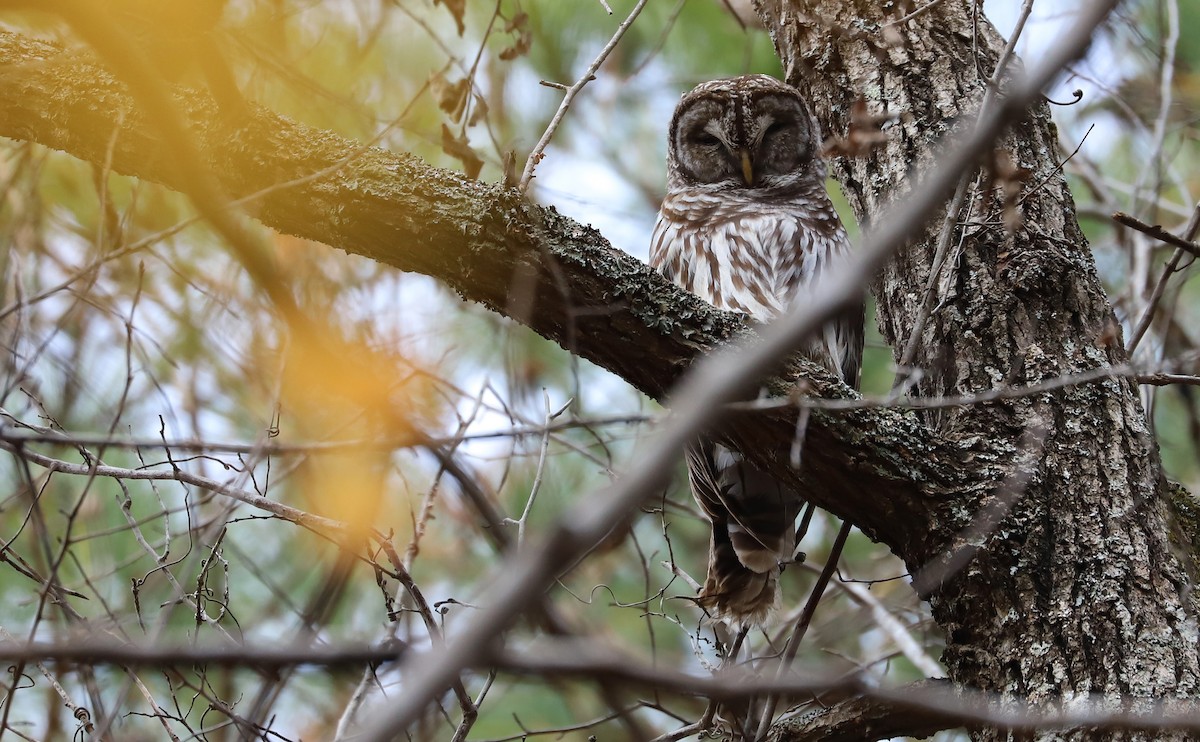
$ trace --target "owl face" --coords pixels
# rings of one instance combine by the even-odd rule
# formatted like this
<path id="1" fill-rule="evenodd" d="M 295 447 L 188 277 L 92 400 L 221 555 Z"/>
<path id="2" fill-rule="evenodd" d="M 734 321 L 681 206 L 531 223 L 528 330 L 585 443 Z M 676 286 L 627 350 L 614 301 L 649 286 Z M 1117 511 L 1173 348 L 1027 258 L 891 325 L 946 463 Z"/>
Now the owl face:
<path id="1" fill-rule="evenodd" d="M 773 189 L 797 183 L 811 176 L 814 164 L 821 162 L 815 156 L 816 124 L 804 101 L 795 89 L 767 75 L 750 75 L 703 83 L 684 96 L 677 107 L 670 128 L 668 147 L 669 185 L 675 187 L 706 185 L 729 189 Z"/>

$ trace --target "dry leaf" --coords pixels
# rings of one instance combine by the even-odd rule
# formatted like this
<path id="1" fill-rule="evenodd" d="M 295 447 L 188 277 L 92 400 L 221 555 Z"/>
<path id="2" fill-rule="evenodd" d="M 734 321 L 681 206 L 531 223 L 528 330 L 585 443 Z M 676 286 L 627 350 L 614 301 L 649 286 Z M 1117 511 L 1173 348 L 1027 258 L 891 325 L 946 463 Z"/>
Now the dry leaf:
<path id="1" fill-rule="evenodd" d="M 528 53 L 532 42 L 532 34 L 528 27 L 528 14 L 520 12 L 505 24 L 504 30 L 515 37 L 512 44 L 504 49 L 499 54 L 500 59 L 510 61 Z"/>
<path id="2" fill-rule="evenodd" d="M 477 179 L 483 165 L 483 161 L 470 146 L 465 134 L 457 138 L 446 125 L 442 123 L 442 148 L 445 153 L 461 161 L 466 175 L 472 180 Z"/>
<path id="3" fill-rule="evenodd" d="M 882 124 L 895 119 L 891 114 L 873 114 L 868 111 L 865 100 L 859 97 L 852 106 L 849 127 L 845 138 L 832 137 L 825 143 L 824 152 L 825 156 L 834 155 L 857 157 L 864 155 L 887 141 L 887 134 L 882 131 Z"/>
<path id="4" fill-rule="evenodd" d="M 478 93 L 473 96 L 474 101 L 467 124 L 473 126 L 485 118 L 489 110 L 485 100 Z"/>
<path id="5" fill-rule="evenodd" d="M 465 30 L 464 23 L 466 0 L 434 0 L 434 6 L 441 4 L 445 6 L 453 16 L 457 25 L 458 36 L 462 36 Z"/>
<path id="6" fill-rule="evenodd" d="M 1032 170 L 1017 165 L 1007 151 L 993 150 L 988 166 L 988 179 L 984 190 L 995 188 L 1000 191 L 1002 202 L 1002 219 L 1007 234 L 1013 234 L 1022 222 L 1019 206 L 1023 184 L 1031 178 Z"/>
<path id="7" fill-rule="evenodd" d="M 430 90 L 437 101 L 439 108 L 456 121 L 461 120 L 466 104 L 469 87 L 469 81 L 465 78 L 451 83 L 442 73 L 438 72 L 430 76 Z"/>

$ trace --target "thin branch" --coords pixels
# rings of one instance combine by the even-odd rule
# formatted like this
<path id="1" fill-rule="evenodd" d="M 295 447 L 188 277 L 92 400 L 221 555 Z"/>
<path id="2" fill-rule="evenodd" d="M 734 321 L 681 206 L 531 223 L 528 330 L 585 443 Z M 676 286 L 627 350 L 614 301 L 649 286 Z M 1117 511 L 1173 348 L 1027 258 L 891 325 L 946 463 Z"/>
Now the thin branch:
<path id="1" fill-rule="evenodd" d="M 405 566 L 398 553 L 388 539 L 379 539 L 380 547 L 386 555 L 393 571 L 391 576 L 398 580 L 404 587 L 416 608 L 435 647 L 444 641 L 444 636 L 423 593 Z M 467 692 L 460 676 L 454 680 L 451 687 L 463 713 L 463 718 L 453 737 L 451 742 L 462 742 L 478 717 L 478 708 Z"/>
<path id="2" fill-rule="evenodd" d="M 578 723 L 551 728 L 531 730 L 525 728 L 521 733 L 504 737 L 487 739 L 479 742 L 522 742 L 535 737 L 552 735 L 559 739 L 563 739 L 569 732 L 578 732 L 590 729 L 630 714 L 643 706 L 638 704 L 627 708 L 615 710 L 601 717 Z M 594 735 L 589 739 L 595 739 Z"/>
<path id="3" fill-rule="evenodd" d="M 1111 216 L 1115 221 L 1144 233 L 1160 241 L 1174 246 L 1196 257 L 1200 257 L 1200 244 L 1195 243 L 1191 238 L 1175 236 L 1158 225 L 1150 225 L 1134 217 L 1122 212 L 1116 212 Z M 1194 236 L 1196 230 L 1190 224 L 1185 233 L 1190 233 Z"/>
<path id="4" fill-rule="evenodd" d="M 781 657 L 776 672 L 776 680 L 781 679 L 787 675 L 798 651 L 799 646 L 805 635 L 827 586 L 835 571 L 852 526 L 849 522 L 843 521 L 831 548 L 829 556 L 811 591 L 808 599 L 798 618 Z M 771 724 L 779 698 L 776 694 L 766 696 L 761 713 L 755 739 L 761 739 L 765 737 Z"/>
<path id="5" fill-rule="evenodd" d="M 577 94 L 593 79 L 597 71 L 631 26 L 646 4 L 647 0 L 639 0 L 626 19 L 620 25 L 610 40 L 575 83 L 567 90 L 561 103 L 542 136 L 528 157 L 518 187 L 523 192 L 527 190 L 536 168 L 544 156 L 544 152 Z"/>
<path id="6" fill-rule="evenodd" d="M 1139 375 L 1137 378 L 1139 383 L 1157 386 L 1179 385 L 1194 386 L 1200 386 L 1200 376 L 1179 374 L 1171 374 L 1163 373 L 1157 374 Z"/>
<path id="7" fill-rule="evenodd" d="M 1163 269 L 1148 301 L 1145 309 L 1127 345 L 1126 354 L 1131 357 L 1151 325 L 1159 303 L 1165 293 L 1168 282 L 1177 270 L 1185 252 L 1196 255 L 1196 251 L 1189 251 L 1180 245 L 1176 245 L 1176 249 Z M 1112 216 L 1121 223 L 1144 232 L 1143 226 L 1155 231 L 1147 233 L 1159 240 L 1158 232 L 1162 232 L 1170 238 L 1178 239 L 1158 227 L 1151 227 L 1127 215 L 1118 212 Z M 1194 208 L 1190 219 L 1183 232 L 1182 240 L 1191 243 L 1200 229 L 1200 201 Z"/>
<path id="8" fill-rule="evenodd" d="M 319 533 L 335 536 L 352 532 L 353 527 L 343 522 L 310 513 L 232 486 L 176 468 L 169 470 L 154 470 L 132 469 L 105 465 L 93 466 L 73 463 L 36 453 L 23 447 L 0 440 L 0 448 L 32 463 L 61 473 L 82 476 L 108 477 L 125 480 L 169 480 L 200 487 L 212 492 L 238 501 Z"/>
<path id="9" fill-rule="evenodd" d="M 67 446 L 100 447 L 153 450 L 271 456 L 334 453 L 346 451 L 385 451 L 455 445 L 463 442 L 538 436 L 582 428 L 653 423 L 662 416 L 652 414 L 630 414 L 566 420 L 548 425 L 531 425 L 507 429 L 435 437 L 415 438 L 410 435 L 392 438 L 350 438 L 321 441 L 282 442 L 277 439 L 260 442 L 228 442 L 193 439 L 142 438 L 90 433 L 69 433 L 40 426 L 29 426 L 0 408 L 0 417 L 7 417 L 26 429 L 15 430 L 8 426 L 0 426 L 0 438 L 15 445 L 31 443 L 56 444 Z"/>
<path id="10" fill-rule="evenodd" d="M 562 414 L 569 408 L 574 400 L 570 400 L 556 411 L 551 411 L 549 397 L 544 388 L 543 393 L 546 411 L 543 428 L 547 431 L 542 438 L 535 475 L 522 515 L 515 522 L 518 527 L 517 546 L 524 544 L 528 519 L 541 486 L 550 442 L 550 436 L 549 429 L 555 419 Z"/>
<path id="11" fill-rule="evenodd" d="M 921 646 L 919 642 L 912 634 L 882 603 L 871 590 L 856 582 L 840 579 L 831 583 L 846 594 L 852 601 L 869 610 L 875 623 L 895 644 L 903 656 L 929 678 L 945 678 L 945 671 Z M 800 567 L 816 575 L 821 574 L 816 568 L 808 564 L 801 564 Z"/>
<path id="12" fill-rule="evenodd" d="M 837 411 L 872 409 L 915 409 L 922 410 L 972 406 L 1004 400 L 1019 399 L 1067 388 L 1123 378 L 1133 379 L 1142 384 L 1161 386 L 1175 384 L 1194 385 L 1196 377 L 1166 372 L 1140 370 L 1136 364 L 1125 364 L 1118 366 L 1102 366 L 1086 371 L 1053 377 L 1035 383 L 1018 386 L 1003 386 L 972 394 L 929 397 L 902 397 L 893 392 L 886 395 L 841 399 L 832 399 L 801 395 L 790 398 L 767 398 L 745 402 L 737 402 L 726 405 L 727 409 L 747 411 L 764 411 L 791 408 Z"/>
<path id="13" fill-rule="evenodd" d="M 924 5 L 918 7 L 914 10 L 906 15 L 885 24 L 887 26 L 894 26 L 914 19 L 937 6 L 943 0 L 931 0 Z"/>

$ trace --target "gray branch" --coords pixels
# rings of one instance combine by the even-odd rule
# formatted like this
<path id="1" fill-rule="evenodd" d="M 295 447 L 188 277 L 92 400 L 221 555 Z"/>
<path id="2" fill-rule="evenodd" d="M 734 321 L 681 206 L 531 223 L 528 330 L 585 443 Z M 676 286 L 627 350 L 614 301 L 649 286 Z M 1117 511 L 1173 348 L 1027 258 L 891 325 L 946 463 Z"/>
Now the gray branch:
<path id="1" fill-rule="evenodd" d="M 611 246 L 598 232 L 526 200 L 514 189 L 471 181 L 455 172 L 432 167 L 407 154 L 371 148 L 259 108 L 236 121 L 222 115 L 214 101 L 199 91 L 181 91 L 176 100 L 207 163 L 231 198 L 248 199 L 243 209 L 274 230 L 316 241 L 405 270 L 436 277 L 465 298 L 518 321 L 571 352 L 613 372 L 653 399 L 662 400 L 699 358 L 737 337 L 754 333 L 740 315 L 716 309 L 666 281 L 640 261 Z M 185 190 L 169 149 L 121 84 L 88 56 L 0 30 L 0 68 L 21 73 L 0 75 L 0 135 L 39 143 L 100 165 L 109 157 L 114 171 Z M 904 511 L 920 506 L 919 487 L 957 478 L 956 467 L 944 464 L 954 452 L 938 453 L 938 443 L 911 413 L 895 411 L 814 414 L 809 426 L 806 476 L 821 494 L 813 499 L 896 549 L 917 522 Z M 781 409 L 738 416 L 753 423 L 749 441 L 731 441 L 737 447 L 753 448 L 785 477 L 798 478 L 782 453 L 795 430 L 795 410 Z M 853 392 L 813 365 L 798 359 L 765 385 L 784 394 L 803 378 L 810 394 L 843 398 Z M 878 507 L 878 494 L 887 493 L 888 508 Z"/>

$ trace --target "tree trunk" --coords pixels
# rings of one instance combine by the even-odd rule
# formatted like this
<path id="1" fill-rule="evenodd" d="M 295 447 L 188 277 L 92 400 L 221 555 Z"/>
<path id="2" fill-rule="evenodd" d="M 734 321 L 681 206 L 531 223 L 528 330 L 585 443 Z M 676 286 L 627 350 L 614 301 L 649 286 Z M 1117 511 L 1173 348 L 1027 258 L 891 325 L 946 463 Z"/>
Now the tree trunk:
<path id="1" fill-rule="evenodd" d="M 938 578 L 927 590 L 934 616 L 946 635 L 945 665 L 957 683 L 1035 702 L 1070 703 L 1092 693 L 1124 694 L 1134 710 L 1154 699 L 1193 696 L 1199 675 L 1190 566 L 1171 544 L 1167 485 L 1134 382 L 1114 379 L 1033 396 L 942 410 L 924 422 L 964 455 L 959 463 L 974 470 L 978 485 L 939 493 L 922 537 L 900 554 L 915 574 Z M 997 144 L 993 174 L 1010 162 L 1028 171 L 1017 203 L 1008 207 L 975 177 L 948 243 L 953 251 L 934 283 L 936 293 L 911 364 L 924 371 L 914 391 L 921 396 L 967 395 L 1125 363 L 1121 337 L 1062 175 L 1048 106 L 1042 103 Z M 944 0 L 906 23 L 883 27 L 903 14 L 887 4 L 838 0 L 763 0 L 759 7 L 790 79 L 810 99 L 827 134 L 845 135 L 856 102 L 865 101 L 868 112 L 895 117 L 896 125 L 883 127 L 887 142 L 864 156 L 833 158 L 831 169 L 862 224 L 912 187 L 913 174 L 934 165 L 943 136 L 973 120 L 1005 43 L 968 0 Z M 899 358 L 922 307 L 945 212 L 889 264 L 874 286 L 881 330 Z M 949 555 L 978 548 L 965 567 Z M 1005 738 L 1003 731 L 980 731 L 979 739 Z"/>

